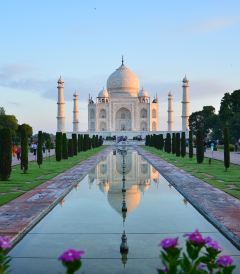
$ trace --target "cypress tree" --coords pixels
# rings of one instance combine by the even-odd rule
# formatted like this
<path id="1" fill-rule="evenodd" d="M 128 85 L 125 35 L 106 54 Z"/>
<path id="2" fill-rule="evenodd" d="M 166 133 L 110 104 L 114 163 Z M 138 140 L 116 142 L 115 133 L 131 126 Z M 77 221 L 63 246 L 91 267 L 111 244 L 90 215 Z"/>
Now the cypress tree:
<path id="1" fill-rule="evenodd" d="M 50 156 L 51 146 L 51 140 L 49 136 L 46 142 L 46 148 L 48 151 L 49 156 L 49 160 L 50 160 Z"/>
<path id="2" fill-rule="evenodd" d="M 167 153 L 171 153 L 171 137 L 170 133 L 167 133 L 166 140 L 166 151 Z"/>
<path id="3" fill-rule="evenodd" d="M 181 135 L 181 156 L 184 157 L 185 157 L 186 153 L 186 137 L 185 132 L 182 132 Z"/>
<path id="4" fill-rule="evenodd" d="M 100 136 L 96 135 L 95 140 L 95 146 L 98 147 L 102 145 L 99 143 L 99 137 Z"/>
<path id="5" fill-rule="evenodd" d="M 21 169 L 22 169 L 24 173 L 26 173 L 28 169 L 28 141 L 27 132 L 26 128 L 21 126 L 20 130 L 21 132 Z"/>
<path id="6" fill-rule="evenodd" d="M 160 142 L 159 146 L 160 150 L 163 150 L 164 148 L 164 141 L 163 134 L 160 134 Z"/>
<path id="7" fill-rule="evenodd" d="M 74 153 L 73 148 L 73 141 L 74 140 L 70 139 L 68 141 L 68 157 L 73 157 Z"/>
<path id="8" fill-rule="evenodd" d="M 66 133 L 63 133 L 62 136 L 62 159 L 68 159 L 68 142 L 67 138 Z"/>
<path id="9" fill-rule="evenodd" d="M 11 133 L 9 129 L 8 128 L 4 128 L 0 130 L 0 180 L 5 181 L 9 179 L 11 173 L 12 167 L 11 169 L 12 161 L 12 144 Z"/>
<path id="10" fill-rule="evenodd" d="M 201 129 L 199 129 L 197 130 L 196 139 L 196 149 L 197 163 L 199 163 L 199 164 L 203 162 L 204 158 L 204 146 L 203 133 Z"/>
<path id="11" fill-rule="evenodd" d="M 224 161 L 225 171 L 227 171 L 227 170 L 230 166 L 230 156 L 229 141 L 229 132 L 228 128 L 224 128 Z"/>
<path id="12" fill-rule="evenodd" d="M 62 157 L 62 132 L 57 132 L 56 135 L 56 144 L 55 151 L 56 157 L 56 161 L 61 161 Z"/>
<path id="13" fill-rule="evenodd" d="M 174 133 L 172 133 L 172 154 L 175 154 L 176 152 L 176 134 Z"/>
<path id="14" fill-rule="evenodd" d="M 39 131 L 38 134 L 37 152 L 37 161 L 39 168 L 43 161 L 43 136 L 42 131 Z"/>
<path id="15" fill-rule="evenodd" d="M 73 149 L 73 155 L 77 155 L 78 150 L 77 143 L 77 134 L 73 133 L 72 135 Z"/>
<path id="16" fill-rule="evenodd" d="M 103 137 L 101 135 L 99 138 L 99 146 L 102 146 L 103 144 Z"/>
<path id="17" fill-rule="evenodd" d="M 82 151 L 81 150 L 81 134 L 78 134 L 78 152 Z"/>
<path id="18" fill-rule="evenodd" d="M 181 143 L 180 138 L 180 133 L 176 133 L 176 156 L 179 157 L 180 157 L 181 148 L 179 147 L 181 146 L 180 143 Z"/>
<path id="19" fill-rule="evenodd" d="M 84 151 L 84 143 L 83 136 L 81 133 L 80 138 L 80 151 Z"/>
<path id="20" fill-rule="evenodd" d="M 145 140 L 145 146 L 149 146 L 149 135 L 146 135 Z"/>
<path id="21" fill-rule="evenodd" d="M 189 133 L 189 158 L 193 158 L 193 135 L 191 130 Z"/>

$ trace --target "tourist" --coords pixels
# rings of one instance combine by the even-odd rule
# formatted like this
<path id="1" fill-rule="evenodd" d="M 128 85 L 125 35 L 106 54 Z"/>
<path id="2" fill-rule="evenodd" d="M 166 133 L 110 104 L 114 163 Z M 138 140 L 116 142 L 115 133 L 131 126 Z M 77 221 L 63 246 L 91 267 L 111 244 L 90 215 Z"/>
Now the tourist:
<path id="1" fill-rule="evenodd" d="M 17 160 L 20 160 L 21 158 L 21 148 L 19 145 L 17 148 L 17 153 L 16 151 L 17 156 Z"/>

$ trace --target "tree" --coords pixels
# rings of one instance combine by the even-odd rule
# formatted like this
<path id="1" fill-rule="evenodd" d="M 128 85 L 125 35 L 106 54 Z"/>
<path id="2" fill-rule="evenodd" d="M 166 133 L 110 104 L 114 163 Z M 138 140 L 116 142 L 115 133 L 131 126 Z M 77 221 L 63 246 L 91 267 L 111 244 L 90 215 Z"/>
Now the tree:
<path id="1" fill-rule="evenodd" d="M 185 157 L 186 153 L 186 137 L 185 132 L 182 132 L 181 135 L 181 156 L 184 157 Z"/>
<path id="2" fill-rule="evenodd" d="M 81 134 L 78 134 L 78 152 L 82 151 L 81 150 Z"/>
<path id="3" fill-rule="evenodd" d="M 176 133 L 176 156 L 179 157 L 180 155 L 180 133 Z"/>
<path id="4" fill-rule="evenodd" d="M 88 138 L 89 140 L 89 135 L 88 134 L 84 134 L 83 139 L 83 151 L 87 151 L 89 148 L 89 141 Z"/>
<path id="5" fill-rule="evenodd" d="M 176 152 L 176 134 L 174 133 L 172 133 L 172 147 L 171 151 L 172 149 L 172 154 L 175 154 Z"/>
<path id="6" fill-rule="evenodd" d="M 228 128 L 224 128 L 224 164 L 226 172 L 227 170 L 230 166 L 230 156 L 229 141 L 229 132 Z"/>
<path id="7" fill-rule="evenodd" d="M 74 153 L 73 152 L 73 141 L 74 140 L 70 139 L 68 141 L 68 157 L 73 157 Z"/>
<path id="8" fill-rule="evenodd" d="M 78 147 L 77 134 L 73 133 L 72 135 L 73 149 L 73 155 L 77 155 L 78 151 Z"/>
<path id="9" fill-rule="evenodd" d="M 197 163 L 199 163 L 199 164 L 203 162 L 204 158 L 204 142 L 203 133 L 202 129 L 200 129 L 197 131 L 196 138 L 196 151 Z"/>
<path id="10" fill-rule="evenodd" d="M 8 128 L 10 130 L 11 136 L 15 136 L 17 128 L 18 128 L 18 122 L 15 116 L 13 115 L 0 115 L 0 129 L 4 128 Z"/>
<path id="11" fill-rule="evenodd" d="M 51 141 L 50 137 L 49 137 L 46 142 L 46 148 L 48 151 L 49 156 L 49 160 L 50 160 L 50 156 L 51 146 Z"/>
<path id="12" fill-rule="evenodd" d="M 80 144 L 80 151 L 84 151 L 84 143 L 83 136 L 81 133 L 80 138 L 80 142 L 79 140 Z"/>
<path id="13" fill-rule="evenodd" d="M 12 167 L 11 169 L 12 161 L 12 144 L 11 133 L 9 129 L 7 128 L 2 128 L 4 129 L 0 129 L 0 180 L 5 181 L 9 179 L 11 173 Z"/>
<path id="14" fill-rule="evenodd" d="M 21 133 L 21 128 L 25 128 L 27 136 L 29 139 L 33 134 L 33 130 L 31 126 L 27 124 L 24 123 L 24 124 L 18 126 L 17 133 L 20 137 Z"/>
<path id="15" fill-rule="evenodd" d="M 193 158 L 193 135 L 191 130 L 189 133 L 189 158 Z"/>
<path id="16" fill-rule="evenodd" d="M 0 107 L 0 115 L 5 115 L 6 113 L 5 114 L 5 109 L 2 107 Z"/>
<path id="17" fill-rule="evenodd" d="M 164 141 L 163 134 L 160 134 L 159 141 L 160 142 L 159 146 L 160 150 L 163 150 L 164 148 Z"/>
<path id="18" fill-rule="evenodd" d="M 63 133 L 62 138 L 62 159 L 68 159 L 68 142 L 67 138 L 66 133 Z"/>
<path id="19" fill-rule="evenodd" d="M 24 173 L 26 173 L 28 169 L 28 140 L 27 131 L 25 127 L 21 127 L 21 169 L 22 169 Z"/>
<path id="20" fill-rule="evenodd" d="M 166 152 L 171 153 L 171 134 L 169 133 L 167 133 L 166 140 Z"/>
<path id="21" fill-rule="evenodd" d="M 39 131 L 38 134 L 38 138 L 37 153 L 37 162 L 39 166 L 39 169 L 43 161 L 43 138 L 42 131 Z"/>
<path id="22" fill-rule="evenodd" d="M 56 135 L 56 144 L 55 151 L 56 157 L 56 161 L 61 161 L 62 157 L 62 132 L 57 132 Z"/>
<path id="23" fill-rule="evenodd" d="M 99 138 L 99 146 L 102 146 L 103 144 L 103 137 L 101 135 Z"/>

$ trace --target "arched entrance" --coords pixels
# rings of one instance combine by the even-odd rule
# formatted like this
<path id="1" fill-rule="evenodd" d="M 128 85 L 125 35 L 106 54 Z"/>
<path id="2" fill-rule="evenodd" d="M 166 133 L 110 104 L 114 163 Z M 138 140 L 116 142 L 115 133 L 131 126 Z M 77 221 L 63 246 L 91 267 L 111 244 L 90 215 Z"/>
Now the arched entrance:
<path id="1" fill-rule="evenodd" d="M 115 124 L 116 131 L 131 131 L 131 113 L 128 109 L 124 108 L 121 108 L 117 111 L 116 115 Z"/>

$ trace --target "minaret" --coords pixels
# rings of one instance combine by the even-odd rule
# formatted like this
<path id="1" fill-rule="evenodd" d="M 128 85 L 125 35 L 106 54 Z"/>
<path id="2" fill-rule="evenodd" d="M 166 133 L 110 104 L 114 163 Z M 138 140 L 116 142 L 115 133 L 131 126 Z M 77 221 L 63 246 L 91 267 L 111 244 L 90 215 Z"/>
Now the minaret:
<path id="1" fill-rule="evenodd" d="M 79 112 L 78 108 L 79 110 L 78 105 L 78 94 L 77 96 L 76 91 L 73 95 L 73 133 L 77 133 L 79 129 L 78 130 L 79 122 Z"/>
<path id="2" fill-rule="evenodd" d="M 189 82 L 186 76 L 186 74 L 182 82 L 183 82 L 183 86 L 182 84 L 183 89 L 182 106 L 182 131 L 186 132 L 187 131 L 189 130 L 189 121 L 190 111 L 189 107 L 190 105 L 188 89 L 189 85 L 188 84 Z"/>
<path id="3" fill-rule="evenodd" d="M 64 82 L 60 75 L 60 77 L 58 81 L 58 87 L 57 85 L 58 91 L 58 99 L 57 106 L 58 104 L 57 117 L 57 132 L 64 132 L 65 130 L 65 120 L 64 103 Z"/>
<path id="4" fill-rule="evenodd" d="M 174 118 L 173 103 L 173 96 L 170 91 L 168 94 L 168 122 L 167 120 L 168 126 L 168 131 L 173 131 L 174 122 Z"/>

